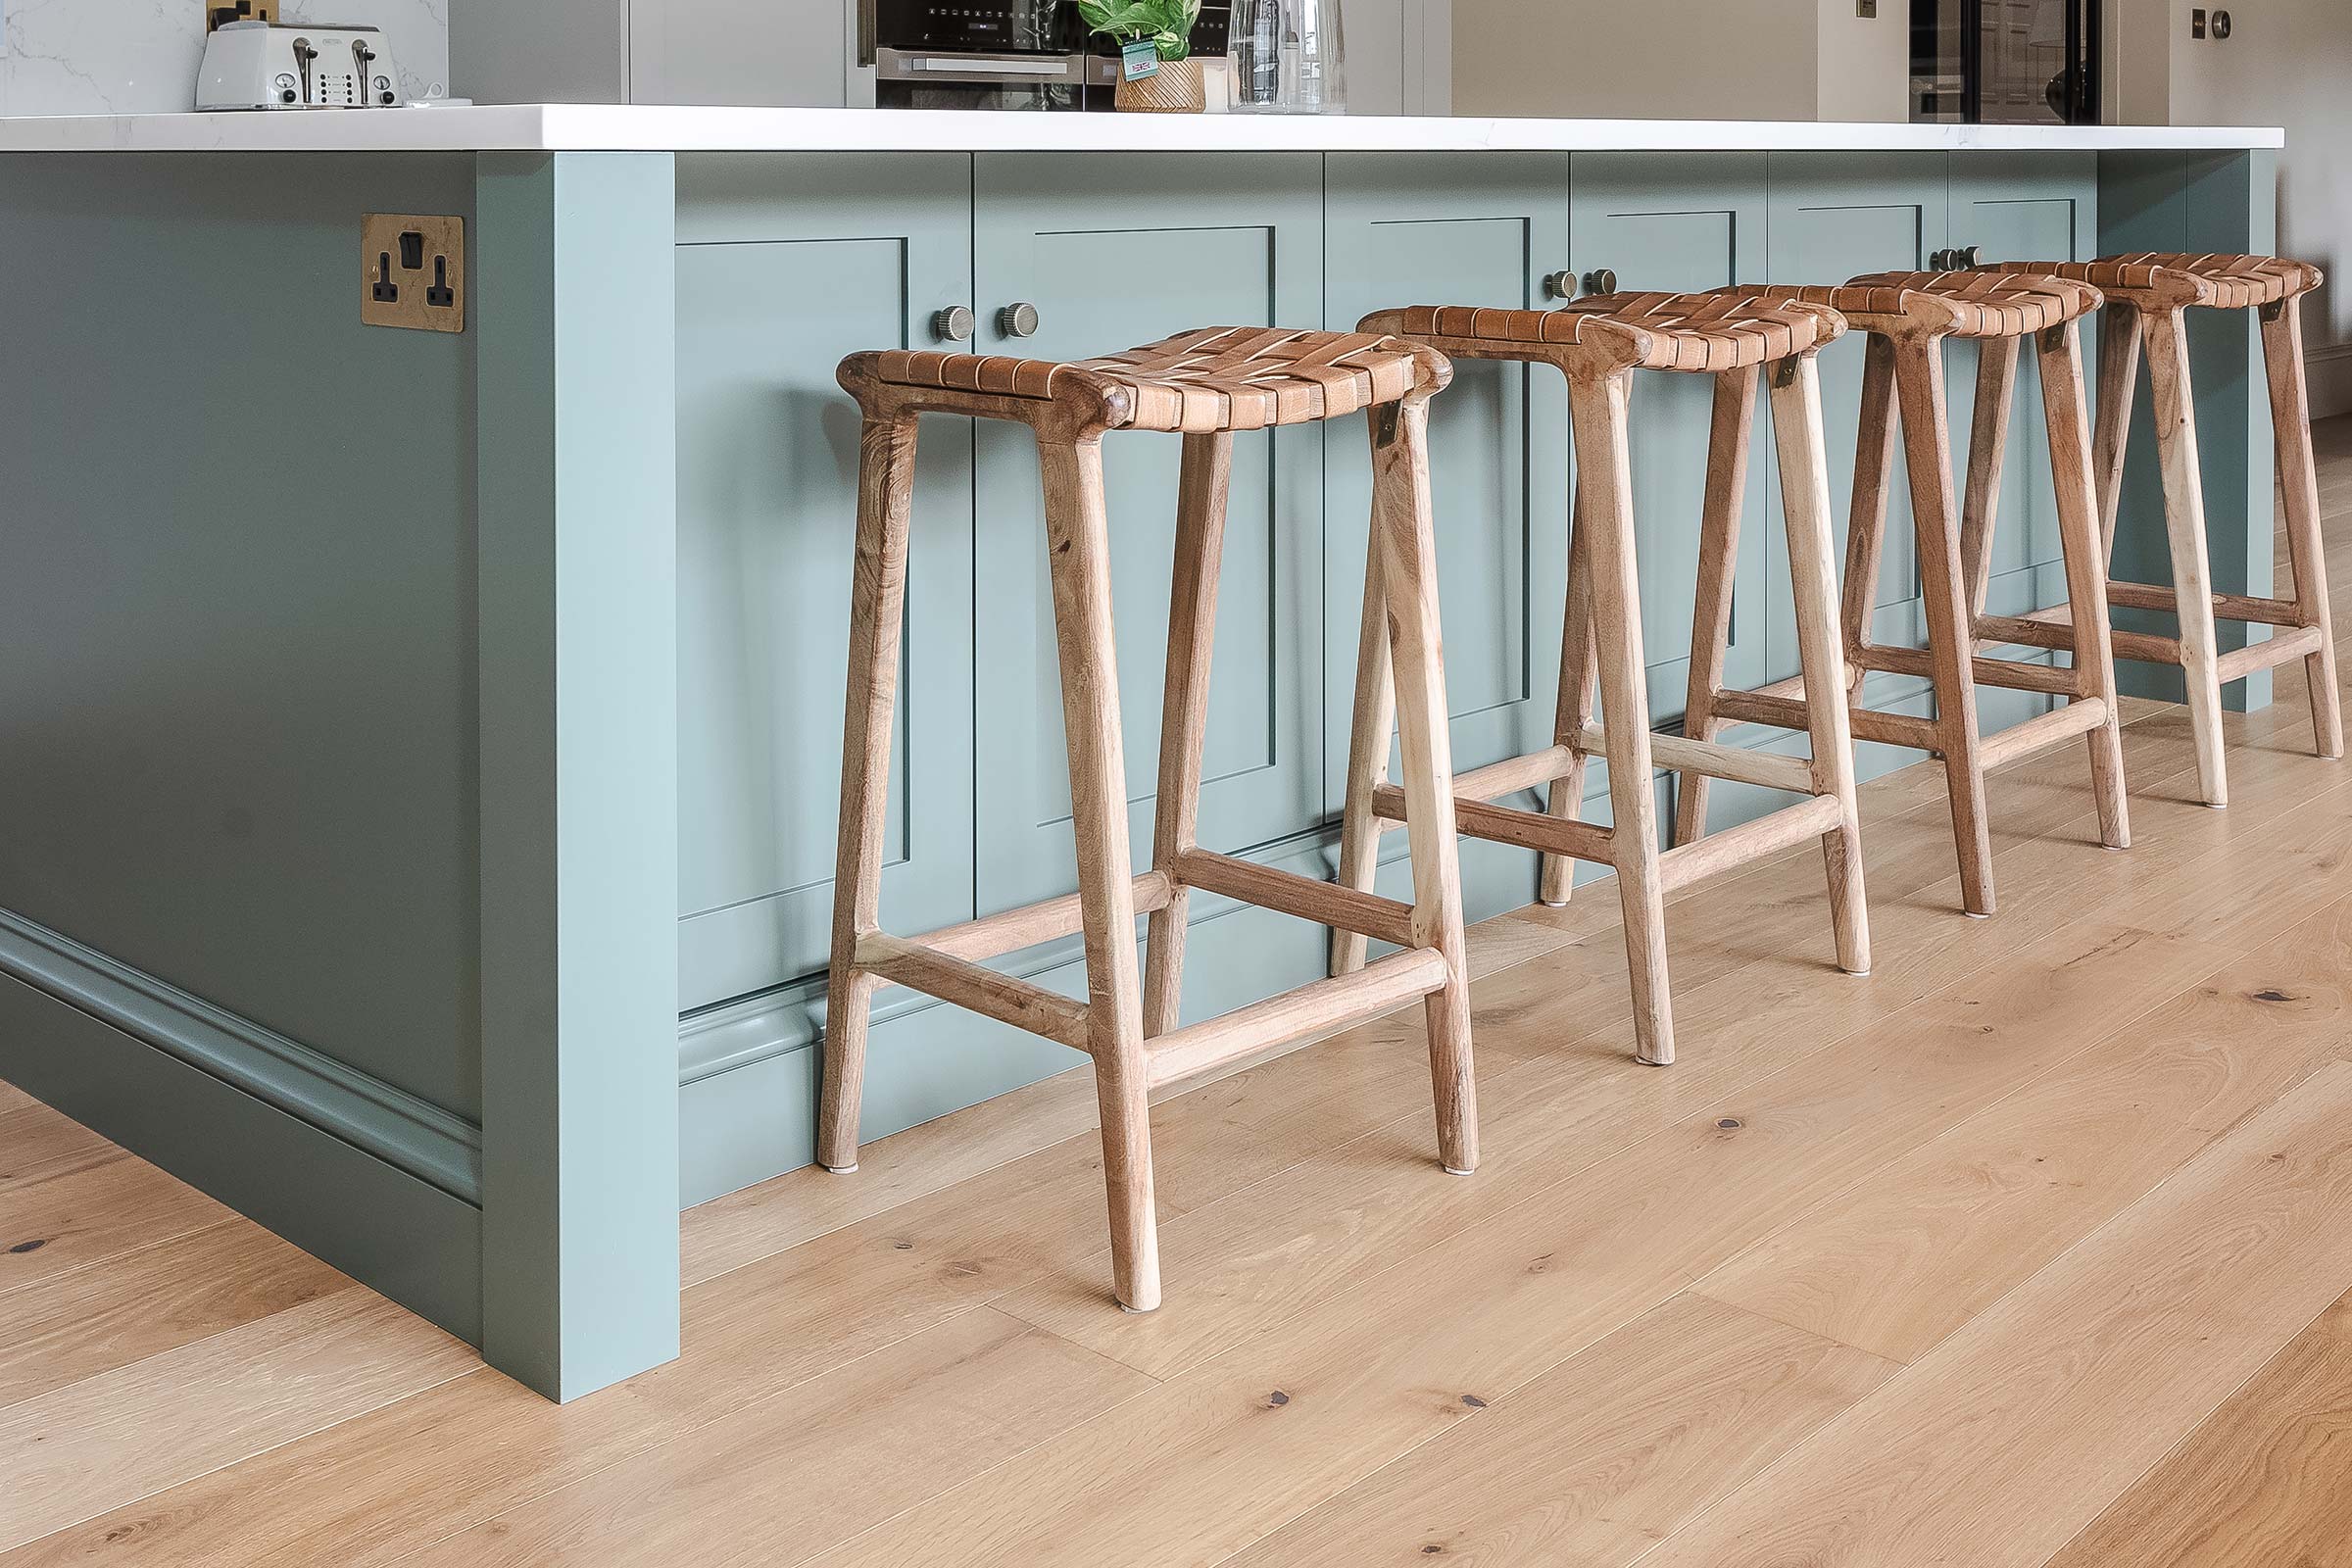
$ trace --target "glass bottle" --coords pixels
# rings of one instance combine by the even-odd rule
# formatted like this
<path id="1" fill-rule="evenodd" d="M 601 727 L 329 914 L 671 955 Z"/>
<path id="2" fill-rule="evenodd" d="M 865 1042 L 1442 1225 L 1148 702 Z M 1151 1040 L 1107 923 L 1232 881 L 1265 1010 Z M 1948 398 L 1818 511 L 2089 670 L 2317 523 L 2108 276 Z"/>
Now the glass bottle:
<path id="1" fill-rule="evenodd" d="M 1233 107 L 1238 112 L 1339 113 L 1345 110 L 1344 48 L 1339 0 L 1237 0 L 1232 13 L 1230 46 L 1233 64 Z"/>

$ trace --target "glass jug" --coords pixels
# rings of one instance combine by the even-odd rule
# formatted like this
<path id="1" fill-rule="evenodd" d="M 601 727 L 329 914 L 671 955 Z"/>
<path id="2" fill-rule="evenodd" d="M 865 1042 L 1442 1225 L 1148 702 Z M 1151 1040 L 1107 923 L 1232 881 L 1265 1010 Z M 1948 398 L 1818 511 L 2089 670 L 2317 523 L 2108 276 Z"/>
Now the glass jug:
<path id="1" fill-rule="evenodd" d="M 1230 21 L 1234 111 L 1310 114 L 1345 112 L 1344 48 L 1340 0 L 1236 0 Z"/>

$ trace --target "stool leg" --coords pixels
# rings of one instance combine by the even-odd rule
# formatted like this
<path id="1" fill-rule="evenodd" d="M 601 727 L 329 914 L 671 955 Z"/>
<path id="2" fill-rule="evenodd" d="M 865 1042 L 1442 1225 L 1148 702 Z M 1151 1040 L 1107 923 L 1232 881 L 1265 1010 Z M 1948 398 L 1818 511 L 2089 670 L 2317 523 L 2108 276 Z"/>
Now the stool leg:
<path id="1" fill-rule="evenodd" d="M 1733 589 L 1759 370 L 1752 368 L 1719 373 L 1715 378 L 1709 459 L 1701 519 L 1700 545 L 1685 719 L 1685 735 L 1699 741 L 1713 741 L 1722 727 L 1714 710 L 1722 685 L 1733 605 Z M 1711 778 L 1695 769 L 1685 769 L 1678 777 L 1674 841 L 1678 846 L 1694 842 L 1704 834 Z"/>
<path id="2" fill-rule="evenodd" d="M 1896 423 L 1893 346 L 1887 338 L 1873 333 L 1867 340 L 1859 408 L 1855 474 L 1850 503 L 1841 612 L 1849 692 L 1858 698 L 1866 670 L 1860 657 L 1871 641 L 1896 439 Z"/>
<path id="3" fill-rule="evenodd" d="M 1180 855 L 1196 847 L 1219 575 L 1233 444 L 1230 434 L 1188 436 L 1184 442 L 1171 586 L 1160 760 L 1154 818 L 1153 867 L 1172 874 Z M 1144 1011 L 1145 1037 L 1153 1039 L 1178 1027 L 1189 899 L 1179 880 L 1166 906 L 1149 916 Z"/>
<path id="4" fill-rule="evenodd" d="M 1373 808 L 1373 792 L 1388 780 L 1388 766 L 1396 730 L 1396 696 L 1382 563 L 1383 542 L 1376 523 L 1369 537 L 1350 734 L 1350 750 L 1340 853 L 1339 884 L 1358 891 L 1372 891 L 1377 874 L 1381 823 Z M 1330 972 L 1336 977 L 1361 970 L 1367 958 L 1368 939 L 1362 934 L 1333 927 Z"/>
<path id="5" fill-rule="evenodd" d="M 2262 327 L 2279 472 L 2284 490 L 2287 539 L 2294 594 L 2305 624 L 2319 628 L 2321 645 L 2304 660 L 2319 756 L 2340 760 L 2344 752 L 2340 696 L 2320 517 L 2315 460 L 2311 440 L 2305 358 L 2299 301 L 2290 299 L 2265 318 Z"/>
<path id="6" fill-rule="evenodd" d="M 1070 444 L 1039 440 L 1071 787 L 1073 823 L 1089 995 L 1089 1036 L 1098 1088 L 1117 1298 L 1129 1310 L 1152 1311 L 1160 1301 L 1148 1100 L 1123 756 L 1110 602 L 1110 569 L 1100 438 Z"/>
<path id="7" fill-rule="evenodd" d="M 2051 453 L 2059 527 L 2075 631 L 2074 665 L 2091 694 L 2106 704 L 2105 721 L 2086 734 L 2102 844 L 2115 850 L 2130 846 L 2130 831 L 2121 741 L 2120 702 L 2112 654 L 2110 613 L 2092 476 L 2093 450 L 2085 401 L 2079 324 L 2072 319 L 2040 335 L 2035 348 Z M 2210 597 L 2197 601 L 2210 616 Z"/>
<path id="8" fill-rule="evenodd" d="M 1987 597 L 1998 502 L 2007 439 L 2013 416 L 2020 347 L 2018 338 L 1981 341 L 1971 430 L 1971 452 L 1963 499 L 1962 557 L 1967 569 L 1972 617 L 1984 613 Z"/>
<path id="9" fill-rule="evenodd" d="M 2162 471 L 2166 519 L 2177 601 L 2181 668 L 2196 756 L 2201 798 L 2209 807 L 2226 807 L 2228 799 L 2222 698 L 2218 674 L 2218 641 L 2212 597 L 2206 518 L 2184 314 L 2178 309 L 2150 317 L 2145 331 L 2153 417 Z"/>
<path id="10" fill-rule="evenodd" d="M 2111 563 L 2130 426 L 2144 329 L 2138 307 L 2126 303 L 2111 303 L 2103 309 L 2100 320 L 2099 361 L 2093 451 L 2093 466 L 2099 506 L 2102 563 Z"/>
<path id="11" fill-rule="evenodd" d="M 1814 793 L 1836 797 L 1842 808 L 1840 823 L 1822 839 L 1839 967 L 1859 975 L 1870 969 L 1870 941 L 1850 721 L 1844 696 L 1846 678 L 1839 637 L 1827 458 L 1817 361 L 1811 354 L 1784 363 L 1771 394 L 1801 662 L 1807 692 L 1821 694 L 1807 702 Z"/>
<path id="12" fill-rule="evenodd" d="M 1588 762 L 1581 732 L 1594 717 L 1595 665 L 1591 556 L 1580 486 L 1572 510 L 1560 673 L 1555 712 L 1555 745 L 1570 752 L 1568 769 L 1549 785 L 1546 813 L 1559 820 L 1578 820 L 1583 809 Z M 1569 856 L 1545 855 L 1541 858 L 1539 899 L 1546 906 L 1564 908 L 1572 900 L 1577 860 Z"/>
<path id="13" fill-rule="evenodd" d="M 1620 888 L 1633 995 L 1638 1056 L 1645 1064 L 1672 1064 L 1674 1044 L 1649 724 L 1634 539 L 1627 404 L 1627 373 L 1578 384 L 1571 395 L 1580 512 L 1587 542 L 1612 805 L 1612 851 Z"/>
<path id="14" fill-rule="evenodd" d="M 1943 753 L 1965 909 L 1972 915 L 1988 916 L 1994 907 L 1988 824 L 1980 753 L 1981 739 L 1972 670 L 1973 643 L 1954 500 L 1941 339 L 1908 339 L 1896 345 L 1894 370 L 1906 454 L 1926 612 L 1940 749 Z"/>
<path id="15" fill-rule="evenodd" d="M 862 424 L 858 507 L 853 581 L 836 882 L 817 1139 L 818 1162 L 839 1174 L 857 1170 L 862 1084 L 871 1001 L 881 982 L 855 962 L 859 935 L 878 929 L 878 910 L 917 438 L 917 418 L 907 415 L 890 418 L 868 416 Z"/>
<path id="16" fill-rule="evenodd" d="M 1479 1160 L 1470 1003 L 1458 863 L 1448 712 L 1445 683 L 1427 438 L 1427 399 L 1417 398 L 1372 411 L 1375 531 L 1390 625 L 1401 767 L 1415 888 L 1412 927 L 1415 947 L 1438 950 L 1446 959 L 1447 981 L 1424 1000 L 1441 1161 L 1451 1174 L 1470 1174 Z"/>

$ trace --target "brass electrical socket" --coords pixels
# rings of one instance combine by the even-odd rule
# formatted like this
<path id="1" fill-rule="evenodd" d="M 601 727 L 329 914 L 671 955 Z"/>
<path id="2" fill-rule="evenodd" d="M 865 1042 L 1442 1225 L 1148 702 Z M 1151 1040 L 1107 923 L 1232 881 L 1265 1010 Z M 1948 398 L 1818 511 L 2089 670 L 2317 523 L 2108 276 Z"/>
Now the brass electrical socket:
<path id="1" fill-rule="evenodd" d="M 208 32 L 233 21 L 258 21 L 274 23 L 277 19 L 278 0 L 201 0 Z"/>
<path id="2" fill-rule="evenodd" d="M 362 258 L 362 318 L 365 324 L 456 333 L 465 331 L 466 283 L 465 220 L 459 217 L 370 214 L 364 217 Z"/>

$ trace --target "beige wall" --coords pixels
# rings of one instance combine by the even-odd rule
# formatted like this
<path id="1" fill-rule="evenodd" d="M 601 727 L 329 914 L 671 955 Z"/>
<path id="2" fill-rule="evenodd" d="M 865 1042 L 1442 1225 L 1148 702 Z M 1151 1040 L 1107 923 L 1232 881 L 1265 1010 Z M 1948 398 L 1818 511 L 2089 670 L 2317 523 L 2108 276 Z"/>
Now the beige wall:
<path id="1" fill-rule="evenodd" d="M 1818 0 L 1818 118 L 1825 121 L 1903 122 L 1909 120 L 1909 0 L 1881 0 L 1878 18 L 1860 18 L 1853 0 Z"/>
<path id="2" fill-rule="evenodd" d="M 1642 118 L 1812 119 L 1817 117 L 1816 40 L 1818 0 L 1453 0 L 1453 113 L 1467 115 Z"/>
<path id="3" fill-rule="evenodd" d="M 2229 40 L 2190 38 L 2191 0 L 2113 0 L 2111 79 L 2118 87 L 2115 118 L 2128 122 L 2282 125 L 2288 141 L 2278 167 L 2279 250 L 2352 283 L 2352 4 L 2345 0 L 2246 0 L 2230 5 L 2234 27 Z M 2324 414 L 2352 411 L 2352 287 L 2332 282 L 2307 306 L 2306 328 L 2313 350 L 2311 372 L 2315 410 Z"/>

